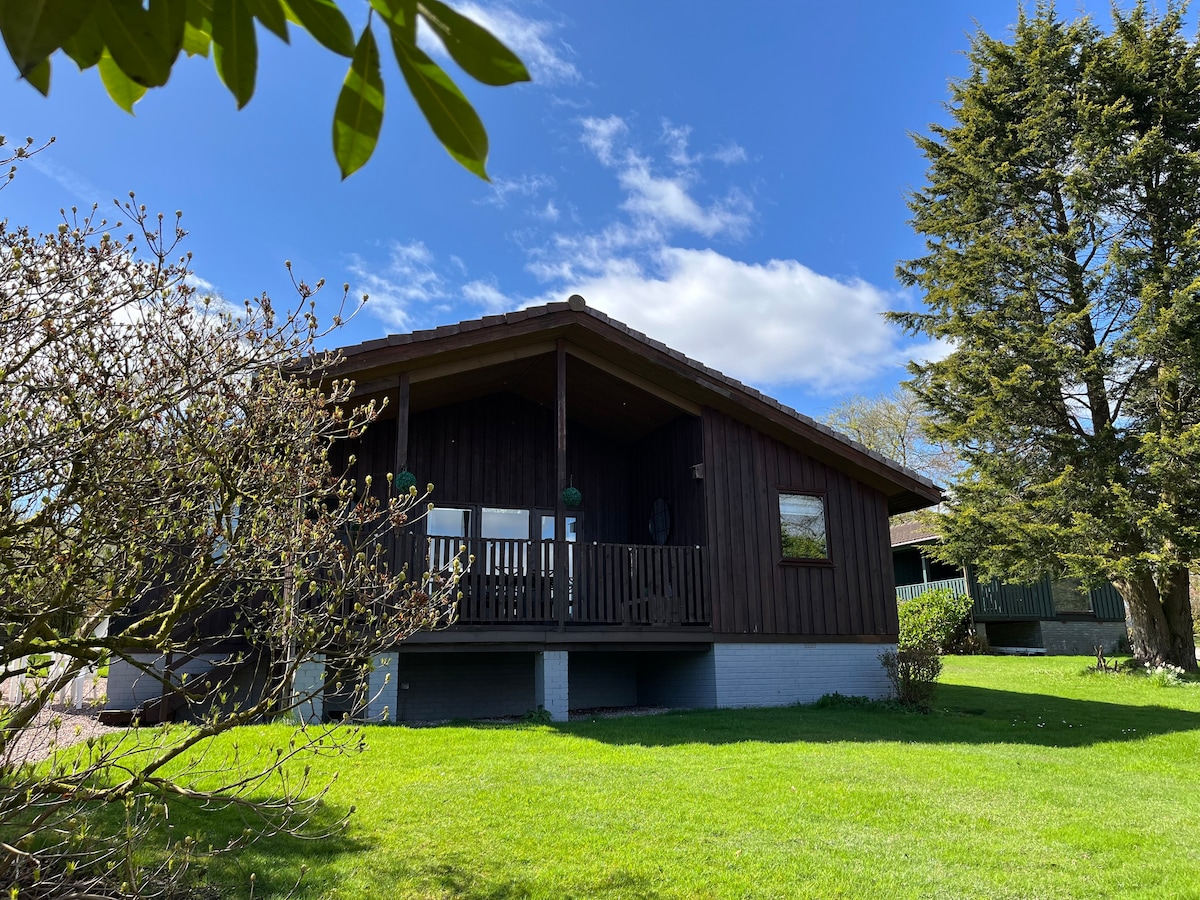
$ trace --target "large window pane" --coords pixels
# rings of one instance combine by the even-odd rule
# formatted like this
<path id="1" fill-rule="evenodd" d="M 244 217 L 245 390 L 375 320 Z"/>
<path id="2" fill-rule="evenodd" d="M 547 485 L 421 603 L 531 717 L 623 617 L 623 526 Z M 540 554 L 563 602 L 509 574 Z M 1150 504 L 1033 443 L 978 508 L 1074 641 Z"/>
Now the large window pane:
<path id="1" fill-rule="evenodd" d="M 530 511 L 526 509 L 485 508 L 481 510 L 480 527 L 481 537 L 487 539 L 484 545 L 483 570 L 489 574 L 523 574 L 527 569 L 528 544 L 530 537 Z"/>
<path id="2" fill-rule="evenodd" d="M 529 524 L 530 518 L 530 512 L 526 509 L 484 508 L 481 512 L 481 537 L 505 539 L 529 540 L 530 536 Z"/>
<path id="3" fill-rule="evenodd" d="M 828 559 L 823 497 L 813 495 L 780 493 L 779 497 L 780 509 L 782 554 L 785 559 Z"/>
<path id="4" fill-rule="evenodd" d="M 454 537 L 464 539 L 469 536 L 470 522 L 470 509 L 443 507 L 436 507 L 427 514 L 426 521 L 427 535 L 432 536 Z"/>
<path id="5" fill-rule="evenodd" d="M 440 569 L 450 565 L 470 535 L 471 513 L 470 509 L 447 507 L 436 507 L 426 514 L 426 529 L 428 537 L 428 563 L 431 569 Z"/>

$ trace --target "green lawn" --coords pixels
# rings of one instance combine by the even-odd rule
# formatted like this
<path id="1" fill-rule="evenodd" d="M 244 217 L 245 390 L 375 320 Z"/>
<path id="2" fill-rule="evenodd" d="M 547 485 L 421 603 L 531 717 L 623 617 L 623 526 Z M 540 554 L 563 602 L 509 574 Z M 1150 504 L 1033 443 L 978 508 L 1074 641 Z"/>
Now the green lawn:
<path id="1" fill-rule="evenodd" d="M 935 712 L 926 716 L 879 708 L 813 708 L 683 713 L 570 724 L 367 729 L 368 750 L 359 756 L 314 762 L 314 772 L 342 772 L 328 798 L 333 811 L 358 806 L 347 835 L 330 841 L 264 841 L 211 868 L 212 880 L 236 885 L 257 872 L 256 897 L 286 890 L 306 863 L 300 897 L 637 898 L 1147 897 L 1200 896 L 1200 685 L 1160 687 L 1141 677 L 1084 674 L 1088 659 L 948 658 Z M 239 732 L 242 749 L 269 736 L 265 727 Z M 202 819 L 211 836 L 220 835 L 223 822 Z"/>

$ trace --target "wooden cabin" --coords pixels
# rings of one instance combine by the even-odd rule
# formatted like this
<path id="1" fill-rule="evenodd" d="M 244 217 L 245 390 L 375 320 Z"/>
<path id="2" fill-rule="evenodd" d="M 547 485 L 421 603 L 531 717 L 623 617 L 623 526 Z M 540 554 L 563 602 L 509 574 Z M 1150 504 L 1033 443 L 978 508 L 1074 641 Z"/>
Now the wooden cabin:
<path id="1" fill-rule="evenodd" d="M 949 588 L 959 596 L 966 594 L 972 599 L 971 616 L 978 635 L 999 652 L 1082 655 L 1092 655 L 1099 646 L 1109 653 L 1128 648 L 1124 601 L 1109 583 L 1091 589 L 1075 580 L 1044 577 L 1031 584 L 1006 583 L 996 579 L 980 580 L 972 564 L 952 565 L 935 559 L 929 551 L 940 539 L 935 530 L 921 522 L 896 523 L 891 529 L 892 552 L 898 603 L 932 589 Z"/>
<path id="2" fill-rule="evenodd" d="M 828 692 L 882 696 L 888 687 L 877 656 L 896 642 L 897 621 L 887 516 L 938 502 L 937 486 L 785 406 L 588 307 L 577 295 L 569 301 L 344 347 L 340 375 L 356 379 L 359 397 L 389 400 L 384 413 L 354 448 L 358 477 L 406 471 L 433 487 L 434 510 L 397 542 L 397 561 L 419 571 L 465 544 L 476 561 L 465 576 L 455 625 L 408 638 L 389 661 L 392 678 L 374 707 L 400 720 L 515 714 L 542 707 L 559 720 L 571 709 L 641 705 L 718 706 L 784 704 L 815 699 Z"/>
<path id="3" fill-rule="evenodd" d="M 460 584 L 463 594 L 451 627 L 413 635 L 377 662 L 367 717 L 401 721 L 517 715 L 542 708 L 558 721 L 576 709 L 637 706 L 724 707 L 802 703 L 832 692 L 879 697 L 890 690 L 878 656 L 896 644 L 898 626 L 888 515 L 931 506 L 941 498 L 935 484 L 756 391 L 606 316 L 576 296 L 568 301 L 343 347 L 338 376 L 355 379 L 360 399 L 388 400 L 383 414 L 347 452 L 354 454 L 353 476 L 383 485 L 388 473 L 411 472 L 420 488 L 432 482 L 434 510 L 395 539 L 393 563 L 419 573 L 450 558 L 463 543 L 475 560 Z M 303 671 L 301 690 L 329 684 L 319 662 Z M 349 712 L 327 687 L 316 718 Z"/>

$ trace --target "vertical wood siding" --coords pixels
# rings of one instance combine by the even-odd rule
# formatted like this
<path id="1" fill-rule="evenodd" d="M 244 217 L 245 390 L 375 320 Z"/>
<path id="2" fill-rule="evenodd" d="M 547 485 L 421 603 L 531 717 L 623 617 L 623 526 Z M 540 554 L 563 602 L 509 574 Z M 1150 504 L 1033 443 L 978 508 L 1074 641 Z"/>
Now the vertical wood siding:
<path id="1" fill-rule="evenodd" d="M 896 635 L 898 626 L 885 495 L 726 415 L 706 408 L 702 416 L 707 534 L 707 564 L 714 633 L 719 634 L 778 634 L 823 636 Z M 822 494 L 825 501 L 829 564 L 782 564 L 778 499 L 779 490 Z"/>
<path id="2" fill-rule="evenodd" d="M 433 502 L 443 505 L 480 505 L 532 509 L 552 515 L 555 501 L 554 412 L 509 392 L 412 414 L 409 429 L 408 465 L 422 490 L 429 481 L 435 485 Z M 699 420 L 683 417 L 631 447 L 571 421 L 568 405 L 567 472 L 583 496 L 581 541 L 607 543 L 648 543 L 647 523 L 654 498 L 665 496 L 672 505 L 672 544 L 703 545 L 703 487 L 691 478 L 691 466 L 701 461 Z M 359 479 L 370 472 L 380 485 L 385 474 L 395 466 L 395 420 L 386 420 L 373 425 L 360 441 L 350 442 L 345 451 L 359 457 L 354 472 Z"/>
<path id="3" fill-rule="evenodd" d="M 688 546 L 703 546 L 705 538 L 703 481 L 693 478 L 692 468 L 703 461 L 700 419 L 682 416 L 639 442 L 630 451 L 630 520 L 627 527 L 627 542 L 640 544 L 651 543 L 649 521 L 654 502 L 661 497 L 669 503 L 671 524 L 667 541 L 669 545 Z"/>

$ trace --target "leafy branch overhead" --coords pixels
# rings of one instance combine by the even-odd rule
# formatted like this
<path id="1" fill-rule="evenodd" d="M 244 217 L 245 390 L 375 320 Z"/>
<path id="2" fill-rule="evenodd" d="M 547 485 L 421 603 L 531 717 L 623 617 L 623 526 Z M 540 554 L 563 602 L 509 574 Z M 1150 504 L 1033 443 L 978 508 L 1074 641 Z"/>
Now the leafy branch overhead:
<path id="1" fill-rule="evenodd" d="M 82 70 L 95 67 L 111 100 L 130 113 L 148 89 L 165 86 L 180 55 L 212 57 L 218 77 L 242 108 L 254 95 L 258 65 L 257 24 L 288 44 L 292 28 L 306 32 L 328 50 L 352 60 L 335 107 L 332 136 L 335 156 L 344 179 L 365 164 L 377 145 L 384 114 L 384 81 L 374 28 L 377 21 L 386 29 L 397 62 L 408 89 L 442 146 L 462 165 L 485 180 L 488 140 L 482 120 L 452 78 L 417 45 L 418 23 L 431 30 L 462 70 L 481 83 L 499 87 L 531 79 L 521 59 L 486 29 L 437 0 L 370 0 L 367 21 L 357 40 L 344 12 L 334 0 L 150 0 L 145 6 L 141 0 L 0 0 L 0 33 L 21 76 L 44 95 L 49 95 L 52 57 L 60 50 Z"/>

